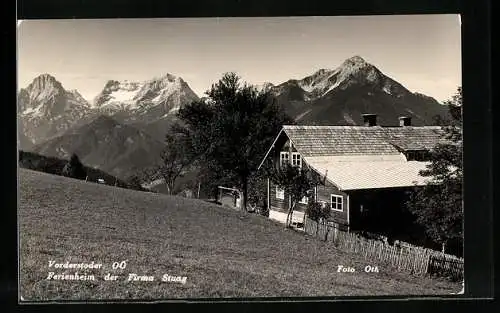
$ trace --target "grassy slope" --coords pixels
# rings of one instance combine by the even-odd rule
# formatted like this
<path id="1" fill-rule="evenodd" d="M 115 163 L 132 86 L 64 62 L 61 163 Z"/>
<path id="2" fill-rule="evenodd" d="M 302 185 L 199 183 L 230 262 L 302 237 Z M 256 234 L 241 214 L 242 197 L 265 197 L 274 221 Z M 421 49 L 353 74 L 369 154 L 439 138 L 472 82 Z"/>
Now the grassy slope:
<path id="1" fill-rule="evenodd" d="M 197 200 L 141 192 L 90 183 L 28 170 L 20 169 L 20 237 L 21 293 L 25 300 L 64 299 L 83 299 L 221 297 L 365 295 L 428 294 L 445 294 L 462 289 L 461 285 L 439 280 L 411 277 L 380 266 L 380 272 L 368 274 L 361 270 L 369 263 L 354 255 L 341 252 L 321 242 L 284 228 L 261 216 L 247 215 Z M 49 260 L 77 262 L 102 262 L 106 268 L 92 271 L 100 281 L 90 282 L 46 280 Z M 102 281 L 107 272 L 120 273 L 110 269 L 112 262 L 128 259 L 128 265 L 118 282 Z M 127 274 L 156 275 L 157 282 L 124 282 Z M 187 276 L 187 284 L 164 283 L 159 280 L 164 273 Z M 337 273 L 337 264 L 356 267 L 357 273 Z M 64 270 L 54 270 L 60 274 Z M 70 274 L 76 270 L 67 270 Z"/>

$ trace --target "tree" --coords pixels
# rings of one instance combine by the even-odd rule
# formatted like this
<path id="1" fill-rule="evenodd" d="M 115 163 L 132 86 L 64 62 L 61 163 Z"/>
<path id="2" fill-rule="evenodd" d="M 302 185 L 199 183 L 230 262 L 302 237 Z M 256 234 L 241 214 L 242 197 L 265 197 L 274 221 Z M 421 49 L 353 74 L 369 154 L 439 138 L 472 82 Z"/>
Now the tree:
<path id="1" fill-rule="evenodd" d="M 177 116 L 181 121 L 171 129 L 190 138 L 193 152 L 199 163 L 204 167 L 203 172 L 205 177 L 212 178 L 216 181 L 232 182 L 242 189 L 243 197 L 242 208 L 247 209 L 248 189 L 248 181 L 252 173 L 256 171 L 262 157 L 283 124 L 292 122 L 275 103 L 269 91 L 259 91 L 253 86 L 241 82 L 239 77 L 234 73 L 227 73 L 206 92 L 207 97 L 187 105 L 180 109 Z"/>
<path id="2" fill-rule="evenodd" d="M 306 210 L 306 214 L 308 218 L 318 223 L 322 222 L 324 224 L 326 223 L 331 214 L 331 211 L 329 207 L 319 202 L 315 201 L 309 201 Z M 318 229 L 317 227 L 316 231 L 316 235 L 317 235 Z"/>
<path id="3" fill-rule="evenodd" d="M 284 165 L 277 168 L 272 166 L 270 175 L 271 179 L 276 185 L 284 190 L 285 194 L 290 196 L 290 200 L 286 223 L 286 227 L 291 227 L 293 212 L 298 202 L 304 197 L 309 197 L 309 193 L 318 183 L 317 176 L 305 166 L 301 168 L 287 164 Z"/>
<path id="4" fill-rule="evenodd" d="M 438 114 L 433 116 L 433 125 L 438 126 L 461 126 L 462 118 L 462 88 L 458 86 L 456 94 L 451 97 L 451 99 L 444 101 L 443 105 L 447 107 L 448 111 L 448 117 L 444 117 Z"/>
<path id="5" fill-rule="evenodd" d="M 416 222 L 423 226 L 427 235 L 436 242 L 441 244 L 443 253 L 448 242 L 453 239 L 461 239 L 463 232 L 463 224 L 462 190 L 463 176 L 462 151 L 462 130 L 460 125 L 443 126 L 445 142 L 437 145 L 430 153 L 431 160 L 426 169 L 420 172 L 422 176 L 430 178 L 427 185 L 413 190 L 407 203 L 408 208 L 416 217 Z M 448 103 L 451 114 L 455 120 L 455 124 L 460 124 L 462 117 L 462 105 L 461 88 L 458 88 L 458 92 Z"/>
<path id="6" fill-rule="evenodd" d="M 461 123 L 462 121 L 462 88 L 463 87 L 459 86 L 455 95 L 451 96 L 453 97 L 443 103 L 448 106 L 449 112 L 453 119 L 453 120 Z"/>
<path id="7" fill-rule="evenodd" d="M 159 172 L 166 184 L 168 194 L 173 194 L 176 180 L 184 175 L 189 166 L 193 164 L 194 158 L 193 154 L 191 151 L 191 139 L 184 134 L 180 133 L 168 133 L 165 138 L 166 147 L 163 151 L 161 156 L 162 158 L 162 163 L 159 168 Z"/>
<path id="8" fill-rule="evenodd" d="M 127 187 L 129 189 L 143 191 L 144 189 L 141 184 L 141 179 L 138 174 L 133 174 L 129 176 L 126 181 Z"/>
<path id="9" fill-rule="evenodd" d="M 267 195 L 265 171 L 257 171 L 253 173 L 249 179 L 249 183 L 248 200 L 251 206 L 255 206 L 259 213 L 264 216 L 268 217 L 269 213 L 267 199 Z"/>
<path id="10" fill-rule="evenodd" d="M 62 175 L 73 178 L 80 179 L 85 179 L 86 175 L 86 171 L 84 166 L 79 159 L 79 158 L 74 152 L 71 157 L 70 159 L 64 167 L 62 171 Z"/>

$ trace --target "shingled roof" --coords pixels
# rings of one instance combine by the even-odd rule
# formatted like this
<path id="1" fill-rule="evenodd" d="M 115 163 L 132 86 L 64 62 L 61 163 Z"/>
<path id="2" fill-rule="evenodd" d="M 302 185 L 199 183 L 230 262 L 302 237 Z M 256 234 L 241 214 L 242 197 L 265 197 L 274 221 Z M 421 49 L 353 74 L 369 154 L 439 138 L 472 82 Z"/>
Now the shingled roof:
<path id="1" fill-rule="evenodd" d="M 327 180 L 334 184 L 341 190 L 348 190 L 418 186 L 424 185 L 429 181 L 427 177 L 420 176 L 419 172 L 426 169 L 428 162 L 406 161 L 406 158 L 401 155 L 380 155 L 358 156 L 324 156 L 304 157 L 305 162 L 318 173 L 325 176 Z"/>
<path id="2" fill-rule="evenodd" d="M 342 190 L 400 187 L 426 184 L 427 180 L 418 173 L 427 167 L 428 162 L 408 161 L 401 152 L 411 150 L 431 149 L 436 145 L 445 141 L 443 137 L 444 132 L 440 126 L 424 126 L 416 127 L 412 126 L 394 127 L 368 126 L 309 126 L 285 125 L 275 141 L 282 135 L 283 131 L 308 165 Z M 262 161 L 261 166 L 273 147 L 274 143 Z"/>
<path id="3" fill-rule="evenodd" d="M 284 125 L 283 130 L 303 157 L 314 156 L 360 155 L 370 155 L 399 154 L 401 150 L 426 149 L 430 149 L 438 143 L 442 141 L 442 131 L 440 126 L 423 126 L 417 127 L 407 126 L 403 127 L 359 126 L 312 126 Z"/>

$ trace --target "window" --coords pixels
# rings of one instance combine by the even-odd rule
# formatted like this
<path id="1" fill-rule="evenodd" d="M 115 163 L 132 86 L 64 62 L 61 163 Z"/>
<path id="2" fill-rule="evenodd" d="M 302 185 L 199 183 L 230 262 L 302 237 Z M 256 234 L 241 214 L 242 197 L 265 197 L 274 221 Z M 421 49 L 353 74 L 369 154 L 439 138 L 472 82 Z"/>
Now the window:
<path id="1" fill-rule="evenodd" d="M 293 152 L 292 155 L 292 166 L 296 166 L 300 168 L 301 168 L 301 158 L 299 153 L 297 152 Z"/>
<path id="2" fill-rule="evenodd" d="M 315 190 L 311 189 L 306 192 L 306 196 L 303 197 L 299 202 L 299 203 L 304 204 L 308 204 L 309 197 L 314 197 L 314 191 Z"/>
<path id="3" fill-rule="evenodd" d="M 405 154 L 407 161 L 426 161 L 430 159 L 430 156 L 428 151 L 424 150 L 407 150 Z"/>
<path id="4" fill-rule="evenodd" d="M 308 204 L 308 198 L 309 197 L 305 196 L 299 201 L 299 203 L 304 204 Z"/>
<path id="5" fill-rule="evenodd" d="M 289 163 L 289 152 L 282 151 L 281 153 L 280 151 L 280 165 L 282 166 L 288 163 Z"/>
<path id="6" fill-rule="evenodd" d="M 276 198 L 279 199 L 284 200 L 284 189 L 280 188 L 277 185 L 276 188 Z"/>
<path id="7" fill-rule="evenodd" d="M 343 197 L 338 195 L 333 195 L 332 193 L 331 198 L 331 209 L 335 211 L 339 211 L 342 212 L 343 210 Z"/>

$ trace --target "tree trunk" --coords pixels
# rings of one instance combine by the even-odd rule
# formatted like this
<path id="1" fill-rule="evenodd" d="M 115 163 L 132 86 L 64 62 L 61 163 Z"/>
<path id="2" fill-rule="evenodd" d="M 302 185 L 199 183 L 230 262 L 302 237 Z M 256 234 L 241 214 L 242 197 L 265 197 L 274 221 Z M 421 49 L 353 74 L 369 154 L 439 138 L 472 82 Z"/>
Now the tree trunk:
<path id="1" fill-rule="evenodd" d="M 323 225 L 326 231 L 325 232 L 325 236 L 324 241 L 327 241 L 329 232 L 330 229 L 327 226 L 326 220 L 323 220 Z"/>
<path id="2" fill-rule="evenodd" d="M 246 176 L 242 181 L 242 189 L 243 194 L 242 198 L 241 203 L 243 210 L 247 211 L 247 206 L 248 188 L 248 179 Z"/>
<path id="3" fill-rule="evenodd" d="M 445 254 L 446 242 L 445 240 L 443 243 L 442 241 L 442 254 Z"/>
<path id="4" fill-rule="evenodd" d="M 166 184 L 167 188 L 167 193 L 168 195 L 172 195 L 173 189 L 173 183 L 171 182 L 169 182 Z"/>
<path id="5" fill-rule="evenodd" d="M 293 212 L 295 205 L 295 203 L 291 203 L 290 206 L 289 211 L 287 216 L 286 227 L 291 227 L 292 222 Z"/>

